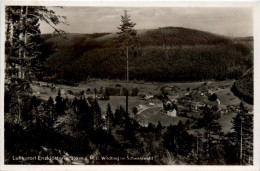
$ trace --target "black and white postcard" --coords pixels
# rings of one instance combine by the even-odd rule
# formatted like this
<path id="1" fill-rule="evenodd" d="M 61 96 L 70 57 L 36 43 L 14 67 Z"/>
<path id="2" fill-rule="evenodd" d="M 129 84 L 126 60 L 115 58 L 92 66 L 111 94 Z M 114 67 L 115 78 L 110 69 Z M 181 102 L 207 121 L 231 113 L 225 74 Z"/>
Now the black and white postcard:
<path id="1" fill-rule="evenodd" d="M 38 168 L 45 167 L 50 169 L 54 165 L 60 165 L 65 169 L 74 168 L 66 165 L 80 165 L 84 169 L 90 166 L 104 165 L 108 167 L 122 166 L 125 170 L 143 166 L 159 169 L 158 165 L 163 165 L 169 168 L 190 169 L 205 166 L 225 167 L 249 170 L 257 170 L 259 161 L 257 147 L 258 136 L 256 122 L 257 101 L 254 100 L 254 83 L 258 77 L 253 75 L 257 66 L 256 45 L 257 25 L 259 5 L 257 2 L 225 3 L 196 2 L 186 3 L 162 3 L 106 2 L 102 3 L 88 2 L 38 2 L 34 1 L 22 2 L 8 1 L 1 4 L 2 45 L 1 66 L 1 128 L 1 156 L 3 168 Z"/>

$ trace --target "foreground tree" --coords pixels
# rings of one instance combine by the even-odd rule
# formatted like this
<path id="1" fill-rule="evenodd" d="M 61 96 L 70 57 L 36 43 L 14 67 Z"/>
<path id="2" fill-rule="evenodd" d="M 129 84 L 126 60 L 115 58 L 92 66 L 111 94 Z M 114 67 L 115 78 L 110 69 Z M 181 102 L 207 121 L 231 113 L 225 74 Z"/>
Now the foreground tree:
<path id="1" fill-rule="evenodd" d="M 204 127 L 206 131 L 205 134 L 206 142 L 205 146 L 206 152 L 207 157 L 211 159 L 213 158 L 215 159 L 219 157 L 221 156 L 215 156 L 217 155 L 214 149 L 216 149 L 219 144 L 220 144 L 220 140 L 222 136 L 223 133 L 221 131 L 221 125 L 216 121 L 220 119 L 220 114 L 216 112 L 215 112 L 207 107 L 205 107 L 202 113 L 203 118 L 202 119 L 203 123 L 204 123 L 203 127 Z"/>
<path id="2" fill-rule="evenodd" d="M 46 50 L 42 49 L 43 42 L 40 37 L 40 20 L 50 25 L 60 33 L 62 33 L 54 26 L 62 22 L 61 16 L 56 15 L 54 11 L 49 10 L 45 7 L 39 6 L 8 6 L 5 8 L 6 16 L 6 30 L 5 53 L 6 67 L 5 98 L 9 101 L 5 101 L 5 141 L 9 144 L 11 148 L 6 148 L 5 155 L 15 156 L 20 155 L 29 156 L 33 156 L 38 154 L 40 146 L 45 146 L 52 145 L 56 142 L 54 126 L 56 113 L 53 102 L 53 99 L 48 101 L 47 105 L 45 102 L 39 103 L 36 97 L 31 98 L 32 92 L 28 79 L 37 72 L 35 69 L 40 69 L 44 62 L 42 59 L 47 57 L 42 53 Z"/>
<path id="3" fill-rule="evenodd" d="M 111 132 L 114 120 L 114 116 L 112 112 L 110 104 L 108 102 L 106 113 L 106 123 L 107 131 L 110 133 Z"/>
<path id="4" fill-rule="evenodd" d="M 193 136 L 189 134 L 188 133 L 184 124 L 180 121 L 179 121 L 178 125 L 172 125 L 168 126 L 166 131 L 163 135 L 163 143 L 164 147 L 168 150 L 175 156 L 179 155 L 183 156 L 187 156 L 192 150 L 194 142 L 195 141 Z"/>
<path id="5" fill-rule="evenodd" d="M 239 163 L 242 164 L 253 164 L 253 115 L 248 113 L 248 111 L 247 110 L 243 104 L 243 102 L 241 102 L 240 105 L 240 111 L 234 119 L 233 124 L 233 128 L 235 131 L 234 137 L 235 141 L 235 146 L 233 147 L 237 149 L 237 155 L 236 153 L 237 159 L 239 155 Z"/>
<path id="6" fill-rule="evenodd" d="M 127 10 L 125 10 L 124 13 L 125 14 L 121 16 L 121 20 L 122 24 L 117 28 L 121 31 L 117 32 L 116 45 L 121 48 L 125 51 L 126 59 L 126 68 L 127 72 L 126 77 L 126 84 L 128 84 L 129 80 L 129 50 L 133 50 L 134 46 L 137 44 L 138 38 L 136 30 L 135 31 L 134 26 L 137 24 L 132 22 L 131 21 L 130 16 L 127 12 Z M 126 111 L 128 114 L 128 95 L 129 93 L 127 89 L 126 98 Z M 127 88 L 127 85 L 126 86 Z"/>
<path id="7" fill-rule="evenodd" d="M 6 10 L 6 44 L 5 42 L 6 49 L 5 53 L 6 53 L 7 70 L 9 70 L 9 74 L 11 71 L 11 76 L 15 76 L 24 80 L 26 72 L 32 74 L 34 73 L 32 66 L 36 66 L 41 67 L 44 62 L 43 60 L 38 58 L 44 58 L 44 56 L 41 56 L 44 50 L 42 46 L 43 42 L 40 37 L 41 33 L 39 27 L 40 26 L 39 22 L 42 21 L 46 23 L 54 29 L 56 33 L 63 33 L 63 31 L 56 28 L 55 26 L 60 23 L 66 23 L 66 17 L 56 15 L 54 11 L 42 6 L 7 6 L 5 10 Z"/>

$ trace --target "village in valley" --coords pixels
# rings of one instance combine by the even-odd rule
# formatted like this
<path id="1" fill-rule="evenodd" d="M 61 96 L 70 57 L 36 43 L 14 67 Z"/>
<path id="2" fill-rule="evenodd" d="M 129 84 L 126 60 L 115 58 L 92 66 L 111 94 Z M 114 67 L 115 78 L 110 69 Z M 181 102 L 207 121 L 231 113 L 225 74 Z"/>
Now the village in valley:
<path id="1" fill-rule="evenodd" d="M 129 83 L 128 88 L 130 92 L 129 101 L 130 116 L 136 119 L 140 125 L 147 127 L 149 123 L 156 125 L 160 122 L 164 126 L 177 125 L 180 120 L 184 123 L 188 122 L 190 131 L 197 128 L 194 125 L 195 121 L 202 116 L 201 114 L 205 106 L 206 106 L 221 114 L 221 118 L 219 121 L 222 126 L 223 131 L 228 132 L 232 127 L 231 121 L 237 112 L 241 112 L 239 105 L 241 100 L 233 94 L 234 93 L 230 90 L 234 82 L 232 79 L 227 81 L 209 81 L 201 82 L 179 83 L 146 83 L 138 81 Z M 31 87 L 35 96 L 43 100 L 47 101 L 49 97 L 55 98 L 59 92 L 64 99 L 68 101 L 68 105 L 72 103 L 73 99 L 78 98 L 78 99 L 83 98 L 87 100 L 91 100 L 96 99 L 100 105 L 104 119 L 108 102 L 111 106 L 112 110 L 125 105 L 125 97 L 126 83 L 114 80 L 99 80 L 97 79 L 82 83 L 77 86 L 71 86 L 42 82 L 32 82 Z M 253 114 L 253 106 L 247 103 L 245 103 L 249 113 Z M 202 129 L 200 133 L 204 133 Z"/>

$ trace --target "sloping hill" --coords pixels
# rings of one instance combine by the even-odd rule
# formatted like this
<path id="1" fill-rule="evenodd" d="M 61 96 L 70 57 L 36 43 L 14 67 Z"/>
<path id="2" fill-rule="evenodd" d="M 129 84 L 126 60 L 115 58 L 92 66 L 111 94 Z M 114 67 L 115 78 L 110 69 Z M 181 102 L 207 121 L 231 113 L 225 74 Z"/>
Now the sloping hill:
<path id="1" fill-rule="evenodd" d="M 136 31 L 140 38 L 140 46 L 167 46 L 188 45 L 217 44 L 227 44 L 232 42 L 231 40 L 223 36 L 217 35 L 210 33 L 197 30 L 190 29 L 178 27 L 166 27 L 162 28 Z M 112 47 L 114 44 L 114 38 L 116 37 L 116 33 L 106 33 L 84 34 L 80 34 L 70 33 L 66 35 L 66 38 L 55 35 L 53 36 L 46 34 L 42 36 L 46 43 L 50 45 L 55 48 L 72 48 L 76 47 L 95 48 L 103 48 Z"/>
<path id="2" fill-rule="evenodd" d="M 159 46 L 163 45 L 167 46 L 186 45 L 197 45 L 208 44 L 206 45 L 215 44 L 224 44 L 231 43 L 231 40 L 223 36 L 217 35 L 207 32 L 191 29 L 179 27 L 166 27 L 157 29 L 149 30 L 148 30 L 140 35 L 140 41 L 142 45 L 159 45 Z"/>
<path id="3" fill-rule="evenodd" d="M 140 38 L 138 48 L 130 52 L 130 79 L 158 81 L 192 81 L 212 79 L 221 80 L 239 78 L 246 70 L 252 66 L 252 51 L 248 46 L 227 37 L 197 30 L 177 27 L 166 27 L 162 28 L 145 30 L 138 30 L 137 32 Z M 80 81 L 85 80 L 90 77 L 101 78 L 108 78 L 125 79 L 126 74 L 124 54 L 119 54 L 115 48 L 114 41 L 117 33 L 97 33 L 93 34 L 68 34 L 66 39 L 58 36 L 44 35 L 42 37 L 49 48 L 54 50 L 48 61 L 48 76 L 56 75 L 52 78 L 55 80 L 59 79 L 74 81 Z"/>
<path id="4" fill-rule="evenodd" d="M 232 90 L 236 96 L 237 95 L 240 99 L 241 98 L 245 101 L 251 104 L 253 104 L 254 90 L 254 86 L 253 72 L 253 68 L 250 68 L 243 76 L 242 78 L 234 82 L 234 86 L 233 84 Z"/>
<path id="5" fill-rule="evenodd" d="M 106 35 L 110 35 L 112 33 L 101 33 L 87 34 L 83 34 L 69 33 L 63 36 L 48 34 L 43 34 L 42 37 L 44 39 L 45 43 L 49 45 L 50 47 L 54 49 L 81 48 L 97 48 L 102 47 L 103 49 L 102 43 L 103 45 L 104 41 L 98 41 L 98 38 L 102 37 L 106 37 Z"/>

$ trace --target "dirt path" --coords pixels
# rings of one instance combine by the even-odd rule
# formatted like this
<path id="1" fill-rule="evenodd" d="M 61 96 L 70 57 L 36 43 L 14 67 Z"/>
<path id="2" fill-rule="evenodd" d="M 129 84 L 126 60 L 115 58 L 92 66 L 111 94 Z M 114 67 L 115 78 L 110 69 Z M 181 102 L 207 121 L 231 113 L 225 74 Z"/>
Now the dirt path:
<path id="1" fill-rule="evenodd" d="M 159 111 L 164 107 L 161 106 L 155 106 L 151 107 L 148 107 L 141 110 L 136 114 L 140 114 L 146 110 L 150 109 L 151 108 L 156 108 L 161 107 L 161 109 Z"/>

